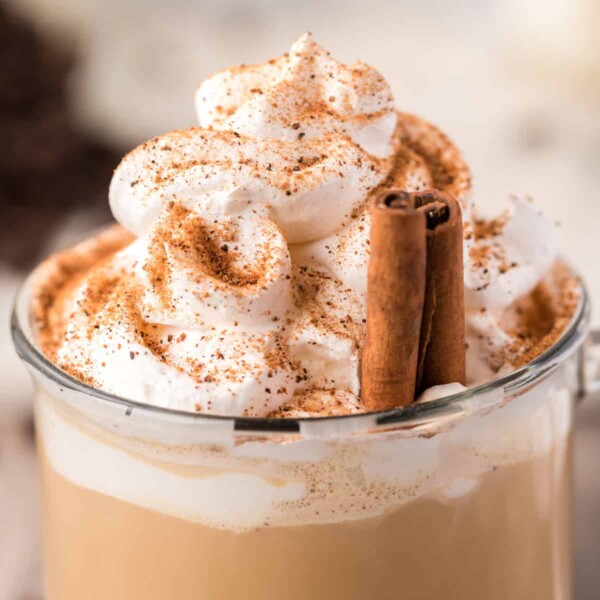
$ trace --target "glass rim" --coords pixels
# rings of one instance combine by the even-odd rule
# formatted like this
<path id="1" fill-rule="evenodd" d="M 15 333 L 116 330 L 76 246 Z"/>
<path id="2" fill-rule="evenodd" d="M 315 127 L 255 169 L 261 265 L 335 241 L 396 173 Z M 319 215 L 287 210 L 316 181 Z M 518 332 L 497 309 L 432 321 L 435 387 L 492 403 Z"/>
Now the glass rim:
<path id="1" fill-rule="evenodd" d="M 581 346 L 589 332 L 590 310 L 589 294 L 582 278 L 575 270 L 567 266 L 578 282 L 580 297 L 579 303 L 570 321 L 560 336 L 550 347 L 526 364 L 507 374 L 487 382 L 439 399 L 386 410 L 346 415 L 288 418 L 246 417 L 191 412 L 152 405 L 129 399 L 90 386 L 66 373 L 46 357 L 35 343 L 30 320 L 30 290 L 35 270 L 24 281 L 17 292 L 11 315 L 11 334 L 17 354 L 27 365 L 63 388 L 89 396 L 100 401 L 124 408 L 128 416 L 132 411 L 150 413 L 156 416 L 175 418 L 191 422 L 220 425 L 232 422 L 234 431 L 247 434 L 270 433 L 299 433 L 309 424 L 313 432 L 315 427 L 344 425 L 343 429 L 356 432 L 389 426 L 417 426 L 439 418 L 466 412 L 465 406 L 472 408 L 478 399 L 501 392 L 503 396 L 515 394 L 550 373 Z M 579 373 L 581 393 L 583 375 Z"/>

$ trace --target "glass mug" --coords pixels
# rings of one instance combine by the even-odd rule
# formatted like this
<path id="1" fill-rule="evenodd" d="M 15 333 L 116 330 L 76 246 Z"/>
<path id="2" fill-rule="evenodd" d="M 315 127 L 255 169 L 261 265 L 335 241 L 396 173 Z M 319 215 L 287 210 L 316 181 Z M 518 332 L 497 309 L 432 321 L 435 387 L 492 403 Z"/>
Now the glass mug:
<path id="1" fill-rule="evenodd" d="M 576 315 L 560 339 L 546 352 L 521 369 L 492 382 L 446 398 L 379 413 L 312 419 L 271 420 L 194 414 L 143 405 L 89 387 L 63 373 L 40 353 L 30 325 L 30 283 L 25 284 L 17 299 L 12 324 L 14 343 L 36 381 L 36 424 L 43 491 L 45 574 L 48 600 L 217 599 L 358 599 L 563 600 L 571 598 L 571 438 L 574 403 L 584 393 L 584 342 L 589 332 L 588 300 L 584 289 Z"/>

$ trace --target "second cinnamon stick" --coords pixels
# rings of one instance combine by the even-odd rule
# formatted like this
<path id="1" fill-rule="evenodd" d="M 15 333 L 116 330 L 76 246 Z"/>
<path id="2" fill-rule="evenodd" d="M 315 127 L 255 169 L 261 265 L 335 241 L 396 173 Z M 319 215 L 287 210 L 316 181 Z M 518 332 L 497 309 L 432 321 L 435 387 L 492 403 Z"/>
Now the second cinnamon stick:
<path id="1" fill-rule="evenodd" d="M 417 210 L 425 212 L 427 229 L 427 252 L 426 289 L 419 344 L 419 360 L 416 385 L 416 396 L 420 395 L 424 390 L 435 385 L 457 382 L 464 385 L 466 378 L 465 332 L 463 258 L 463 231 L 460 205 L 455 199 L 439 190 L 411 193 L 412 200 Z"/>

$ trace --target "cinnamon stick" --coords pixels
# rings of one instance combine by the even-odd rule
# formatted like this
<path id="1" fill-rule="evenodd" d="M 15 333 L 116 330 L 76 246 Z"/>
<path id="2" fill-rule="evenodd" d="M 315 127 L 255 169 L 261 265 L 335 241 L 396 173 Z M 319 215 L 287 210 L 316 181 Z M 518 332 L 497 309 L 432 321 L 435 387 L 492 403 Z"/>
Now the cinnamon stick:
<path id="1" fill-rule="evenodd" d="M 372 212 L 370 259 L 368 270 L 367 315 L 366 337 L 362 361 L 362 399 L 369 410 L 382 410 L 412 403 L 414 399 L 418 363 L 419 342 L 425 294 L 426 270 L 426 220 L 424 212 L 417 210 L 408 196 L 391 193 L 378 197 Z"/>
<path id="2" fill-rule="evenodd" d="M 461 207 L 455 199 L 440 191 L 427 191 L 411 194 L 417 210 L 426 212 L 427 230 L 427 252 L 426 289 L 419 345 L 419 360 L 415 394 L 419 395 L 427 388 L 437 385 L 455 382 L 465 384 L 466 378 L 464 293 L 463 258 L 463 233 Z"/>
<path id="3" fill-rule="evenodd" d="M 465 382 L 464 312 L 462 258 L 462 224 L 460 206 L 453 198 L 437 190 L 411 193 L 400 190 L 388 190 L 377 199 L 373 208 L 371 232 L 371 255 L 368 274 L 367 329 L 362 365 L 362 397 L 369 410 L 381 410 L 408 405 L 426 388 L 439 383 Z"/>

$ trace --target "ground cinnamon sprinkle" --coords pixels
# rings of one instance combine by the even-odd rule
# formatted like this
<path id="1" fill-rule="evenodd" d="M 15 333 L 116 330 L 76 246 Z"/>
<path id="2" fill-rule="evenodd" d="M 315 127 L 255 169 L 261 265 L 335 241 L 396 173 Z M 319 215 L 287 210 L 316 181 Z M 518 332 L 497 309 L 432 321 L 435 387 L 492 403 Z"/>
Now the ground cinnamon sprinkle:
<path id="1" fill-rule="evenodd" d="M 268 414 L 268 418 L 300 418 L 308 416 L 319 417 L 327 417 L 354 414 L 358 414 L 366 410 L 357 399 L 352 399 L 350 395 L 336 390 L 309 390 L 296 394 L 293 399 L 285 403 L 278 409 Z"/>
<path id="2" fill-rule="evenodd" d="M 513 329 L 508 331 L 516 340 L 506 349 L 507 357 L 516 368 L 526 364 L 550 348 L 558 340 L 572 320 L 581 300 L 579 284 L 567 267 L 558 261 L 544 280 L 526 297 L 516 302 L 515 310 L 519 316 Z"/>
<path id="3" fill-rule="evenodd" d="M 353 308 L 352 290 L 346 290 L 333 278 L 325 273 L 306 267 L 296 267 L 293 278 L 296 283 L 294 291 L 294 304 L 298 312 L 302 314 L 305 322 L 314 326 L 321 331 L 330 333 L 338 338 L 351 340 L 357 349 L 362 346 L 364 334 L 363 323 L 357 317 L 359 310 Z M 340 307 L 346 307 L 345 311 L 340 311 Z"/>
<path id="4" fill-rule="evenodd" d="M 276 334 L 272 345 L 265 353 L 265 362 L 268 368 L 272 371 L 276 371 L 290 367 L 293 369 L 298 369 L 298 366 L 293 364 L 289 356 L 286 345 L 283 340 L 281 334 Z"/>
<path id="5" fill-rule="evenodd" d="M 446 135 L 431 124 L 413 115 L 399 112 L 397 130 L 395 135 L 398 145 L 410 150 L 424 161 L 430 174 L 432 184 L 427 186 L 446 192 L 463 203 L 471 190 L 471 176 L 469 168 L 463 160 L 459 152 Z"/>
<path id="6" fill-rule="evenodd" d="M 475 240 L 489 240 L 498 237 L 503 231 L 508 221 L 508 213 L 505 213 L 493 219 L 475 219 L 471 222 L 473 237 L 474 235 Z"/>
<path id="7" fill-rule="evenodd" d="M 469 250 L 469 256 L 472 270 L 482 270 L 485 275 L 493 269 L 502 275 L 519 264 L 515 262 L 508 260 L 504 243 L 500 238 L 509 219 L 509 214 L 506 212 L 493 219 L 474 219 L 465 226 L 464 239 L 474 241 Z"/>
<path id="8" fill-rule="evenodd" d="M 167 259 L 167 253 L 165 244 L 161 242 L 160 238 L 162 235 L 160 228 L 151 242 L 151 250 L 148 261 L 144 264 L 143 268 L 148 275 L 151 287 L 163 306 L 172 306 L 173 300 L 171 290 L 171 272 L 169 263 Z"/>
<path id="9" fill-rule="evenodd" d="M 196 268 L 200 266 L 205 273 L 223 281 L 229 285 L 237 287 L 252 286 L 258 284 L 266 269 L 264 262 L 252 265 L 241 265 L 239 260 L 242 256 L 228 242 L 234 242 L 236 235 L 235 230 L 226 223 L 208 224 L 200 216 L 182 220 L 176 235 L 172 237 L 171 242 L 174 248 L 180 251 L 191 268 Z"/>
<path id="10" fill-rule="evenodd" d="M 31 314 L 41 349 L 53 361 L 57 348 L 61 345 L 66 323 L 63 306 L 87 272 L 112 256 L 131 242 L 134 237 L 119 226 L 115 225 L 102 233 L 74 248 L 51 256 L 38 267 L 38 275 L 33 286 Z"/>

